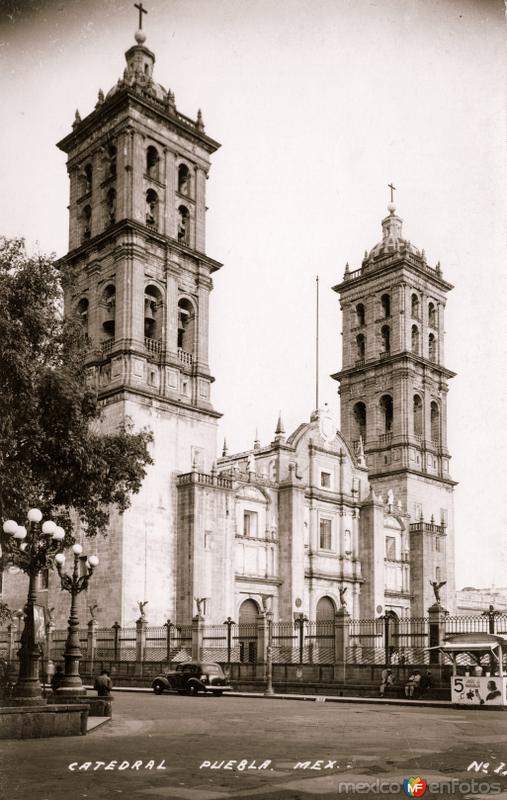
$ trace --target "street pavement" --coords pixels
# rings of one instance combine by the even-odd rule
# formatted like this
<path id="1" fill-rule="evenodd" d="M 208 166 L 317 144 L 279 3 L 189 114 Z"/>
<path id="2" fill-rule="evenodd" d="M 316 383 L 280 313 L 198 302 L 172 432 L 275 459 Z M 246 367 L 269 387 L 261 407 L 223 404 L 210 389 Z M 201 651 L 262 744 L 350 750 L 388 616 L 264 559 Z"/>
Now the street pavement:
<path id="1" fill-rule="evenodd" d="M 94 800 L 126 797 L 138 800 L 227 800 L 234 798 L 262 800 L 304 800 L 359 796 L 363 798 L 406 797 L 401 784 L 404 778 L 419 777 L 434 785 L 426 790 L 425 799 L 446 796 L 485 798 L 496 791 L 495 797 L 507 800 L 507 715 L 501 712 L 419 707 L 317 702 L 240 697 L 192 697 L 138 693 L 116 693 L 113 720 L 84 737 L 0 742 L 0 796 L 2 800 Z"/>

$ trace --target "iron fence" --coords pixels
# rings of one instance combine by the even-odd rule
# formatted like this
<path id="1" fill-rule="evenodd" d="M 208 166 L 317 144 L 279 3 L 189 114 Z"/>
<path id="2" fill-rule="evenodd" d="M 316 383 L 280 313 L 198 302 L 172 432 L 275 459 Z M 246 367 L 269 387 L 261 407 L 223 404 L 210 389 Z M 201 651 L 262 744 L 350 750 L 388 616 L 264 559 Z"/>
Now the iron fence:
<path id="1" fill-rule="evenodd" d="M 483 614 L 468 616 L 441 615 L 437 623 L 429 617 L 398 617 L 387 615 L 373 619 L 352 619 L 344 617 L 323 621 L 308 620 L 302 615 L 290 621 L 272 623 L 263 616 L 253 623 L 236 623 L 231 620 L 219 625 L 178 625 L 170 621 L 159 627 L 145 625 L 125 628 L 116 623 L 111 628 L 99 628 L 92 624 L 78 631 L 83 658 L 93 662 L 158 664 L 190 661 L 197 651 L 203 661 L 227 664 L 247 664 L 266 663 L 266 647 L 270 642 L 272 661 L 276 664 L 328 665 L 343 661 L 352 665 L 406 664 L 411 665 L 429 663 L 432 646 L 450 636 L 461 633 L 493 633 L 507 637 L 507 615 L 490 611 Z M 0 658 L 13 661 L 16 657 L 22 626 L 0 627 Z M 68 629 L 51 630 L 44 648 L 44 657 L 59 661 L 63 658 Z"/>

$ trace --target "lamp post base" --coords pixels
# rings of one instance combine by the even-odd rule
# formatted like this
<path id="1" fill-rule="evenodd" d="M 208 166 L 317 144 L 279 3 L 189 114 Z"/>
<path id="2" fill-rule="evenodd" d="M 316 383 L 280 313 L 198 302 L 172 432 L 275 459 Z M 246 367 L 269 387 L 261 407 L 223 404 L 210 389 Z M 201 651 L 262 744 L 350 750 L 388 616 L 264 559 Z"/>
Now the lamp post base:
<path id="1" fill-rule="evenodd" d="M 46 705 L 46 701 L 41 695 L 37 696 L 27 696 L 18 695 L 5 698 L 2 702 L 3 707 L 25 707 L 30 706 L 35 707 Z"/>
<path id="2" fill-rule="evenodd" d="M 32 702 L 26 704 L 42 704 L 45 702 L 42 696 L 42 687 L 38 678 L 29 678 L 25 677 L 19 679 L 12 689 L 12 699 L 16 700 L 16 704 L 19 705 L 17 701 L 19 699 L 27 700 Z"/>

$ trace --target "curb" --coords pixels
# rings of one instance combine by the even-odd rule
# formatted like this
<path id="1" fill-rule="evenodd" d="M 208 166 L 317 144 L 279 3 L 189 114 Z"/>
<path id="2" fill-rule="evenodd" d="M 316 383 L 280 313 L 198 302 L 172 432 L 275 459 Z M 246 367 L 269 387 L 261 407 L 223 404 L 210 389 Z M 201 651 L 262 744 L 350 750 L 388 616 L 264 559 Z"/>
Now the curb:
<path id="1" fill-rule="evenodd" d="M 381 698 L 350 696 L 289 694 L 278 694 L 266 695 L 262 693 L 254 693 L 229 691 L 225 693 L 222 697 L 240 697 L 264 700 L 290 700 L 323 703 L 342 703 L 371 704 L 379 706 L 396 706 L 449 708 L 456 707 L 451 701 L 433 700 L 409 700 L 386 698 Z M 142 693 L 152 693 L 152 689 L 148 687 L 133 687 L 113 686 L 113 693 L 125 692 Z"/>

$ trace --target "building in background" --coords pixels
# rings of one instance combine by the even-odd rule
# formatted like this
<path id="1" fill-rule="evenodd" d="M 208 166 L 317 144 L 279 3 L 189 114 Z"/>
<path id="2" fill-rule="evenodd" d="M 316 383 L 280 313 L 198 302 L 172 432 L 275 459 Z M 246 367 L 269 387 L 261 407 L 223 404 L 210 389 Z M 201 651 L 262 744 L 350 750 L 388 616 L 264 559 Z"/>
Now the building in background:
<path id="1" fill-rule="evenodd" d="M 456 592 L 456 609 L 458 614 L 473 616 L 488 611 L 492 605 L 495 610 L 503 614 L 507 614 L 507 587 L 495 587 L 485 588 L 466 587 Z"/>
<path id="2" fill-rule="evenodd" d="M 392 203 L 382 225 L 384 239 L 365 256 L 360 269 L 346 272 L 338 287 L 343 311 L 343 368 L 333 376 L 341 385 L 341 434 L 328 408 L 319 408 L 288 437 L 280 417 L 272 442 L 263 447 L 257 440 L 250 451 L 217 457 L 217 412 L 211 403 L 212 376 L 208 362 L 209 319 L 208 308 L 213 275 L 222 265 L 205 254 L 206 183 L 212 155 L 220 145 L 206 133 L 200 111 L 194 120 L 178 112 L 173 93 L 153 80 L 154 54 L 146 47 L 144 32 L 136 32 L 136 44 L 127 51 L 125 74 L 105 96 L 100 92 L 95 110 L 82 120 L 77 112 L 72 131 L 58 145 L 67 154 L 70 183 L 69 251 L 60 264 L 77 278 L 65 296 L 65 313 L 79 317 L 89 339 L 88 380 L 100 393 L 104 432 L 126 423 L 154 431 L 153 464 L 126 514 L 113 514 L 107 539 L 99 541 L 100 566 L 81 607 L 97 605 L 96 617 L 101 625 L 132 624 L 144 602 L 149 623 L 161 625 L 167 618 L 187 624 L 199 608 L 207 622 L 220 623 L 228 616 L 242 623 L 253 621 L 262 609 L 272 608 L 276 619 L 291 621 L 296 613 L 321 621 L 332 619 L 341 604 L 355 617 L 371 618 L 388 613 L 394 619 L 424 614 L 435 599 L 430 582 L 443 583 L 443 605 L 454 611 L 454 572 L 453 491 L 446 440 L 446 382 L 453 374 L 443 365 L 443 312 L 446 292 L 452 288 L 416 248 L 402 238 L 401 222 Z M 67 614 L 58 601 L 58 583 L 50 575 L 44 592 L 60 626 Z"/>

